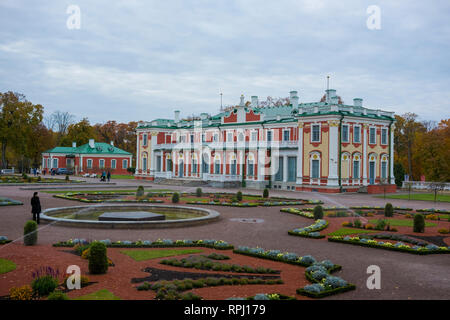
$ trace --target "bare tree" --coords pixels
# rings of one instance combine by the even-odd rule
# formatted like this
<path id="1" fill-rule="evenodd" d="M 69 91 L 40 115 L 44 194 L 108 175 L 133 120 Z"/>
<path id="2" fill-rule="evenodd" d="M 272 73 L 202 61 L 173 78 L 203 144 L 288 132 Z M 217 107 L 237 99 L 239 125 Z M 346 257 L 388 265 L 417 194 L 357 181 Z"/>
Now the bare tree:
<path id="1" fill-rule="evenodd" d="M 74 122 L 74 115 L 73 115 L 68 112 L 55 111 L 51 116 L 53 119 L 53 123 L 55 127 L 56 125 L 56 131 L 61 135 L 62 135 L 68 132 L 67 131 L 68 126 Z"/>

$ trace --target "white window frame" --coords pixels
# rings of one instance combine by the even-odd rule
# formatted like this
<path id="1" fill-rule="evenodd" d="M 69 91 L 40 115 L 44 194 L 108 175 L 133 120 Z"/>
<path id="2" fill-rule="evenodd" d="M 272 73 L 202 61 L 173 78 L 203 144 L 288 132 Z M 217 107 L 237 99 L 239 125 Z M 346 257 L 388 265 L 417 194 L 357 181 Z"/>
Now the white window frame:
<path id="1" fill-rule="evenodd" d="M 93 167 L 93 159 L 86 159 L 86 165 L 87 169 L 92 169 Z"/>
<path id="2" fill-rule="evenodd" d="M 282 139 L 283 139 L 282 141 L 291 141 L 291 134 L 290 129 L 283 129 L 283 134 Z M 285 133 L 288 132 L 288 139 L 286 140 L 285 137 Z"/>
<path id="3" fill-rule="evenodd" d="M 368 142 L 369 142 L 368 144 L 372 145 L 376 145 L 377 143 L 377 128 L 372 126 L 373 127 L 369 127 L 369 137 Z M 372 128 L 375 132 L 374 137 L 374 143 L 372 143 L 371 138 L 371 132 Z"/>
<path id="4" fill-rule="evenodd" d="M 342 142 L 346 143 L 350 142 L 350 136 L 349 138 L 350 132 L 350 128 L 349 124 L 343 124 L 342 127 L 342 133 L 341 131 L 342 137 Z M 345 134 L 344 136 L 344 132 L 346 132 L 346 138 L 344 141 Z M 345 128 L 347 129 L 344 129 Z"/>
<path id="5" fill-rule="evenodd" d="M 382 146 L 383 145 L 387 145 L 388 143 L 388 129 L 386 128 L 381 128 L 381 138 L 380 138 Z M 385 142 L 383 142 L 383 132 L 387 133 L 385 135 Z"/>
<path id="6" fill-rule="evenodd" d="M 361 143 L 361 125 L 354 125 L 353 128 L 353 143 Z M 355 132 L 358 132 L 358 137 L 359 137 L 358 141 L 356 141 L 355 136 Z"/>
<path id="7" fill-rule="evenodd" d="M 321 154 L 317 152 L 313 152 L 311 153 L 310 154 L 310 181 L 313 182 L 313 180 L 317 180 L 319 183 L 320 185 L 321 173 Z M 319 163 L 318 170 L 319 170 L 317 178 L 313 178 L 313 165 L 312 167 L 313 160 L 315 160 L 319 161 Z M 314 155 L 318 155 L 318 159 L 314 159 Z"/>
<path id="8" fill-rule="evenodd" d="M 128 167 L 128 159 L 123 159 L 122 162 L 122 167 L 123 169 L 127 169 Z"/>
<path id="9" fill-rule="evenodd" d="M 273 141 L 273 131 L 274 130 L 268 129 L 266 135 L 266 141 L 269 142 Z M 269 138 L 269 133 L 270 135 L 270 141 Z"/>
<path id="10" fill-rule="evenodd" d="M 115 159 L 111 159 L 111 169 L 116 169 L 117 167 L 117 160 Z"/>
<path id="11" fill-rule="evenodd" d="M 227 134 L 227 142 L 231 143 L 232 141 L 233 143 L 234 134 L 233 136 L 233 131 L 228 131 Z"/>
<path id="12" fill-rule="evenodd" d="M 52 159 L 52 163 L 53 167 L 51 168 L 59 168 L 59 160 L 58 158 L 54 158 Z M 55 160 L 56 162 L 56 167 L 55 164 Z"/>
<path id="13" fill-rule="evenodd" d="M 258 140 L 258 132 L 256 130 L 252 130 L 250 136 L 251 137 L 250 141 L 255 142 Z"/>
<path id="14" fill-rule="evenodd" d="M 360 179 L 361 177 L 361 158 L 359 155 L 358 159 L 352 159 L 352 179 Z M 358 168 L 357 173 L 358 171 L 358 175 L 356 178 L 354 174 L 355 172 L 355 162 L 358 162 Z"/>
<path id="15" fill-rule="evenodd" d="M 316 124 L 311 124 L 311 129 L 310 142 L 315 143 L 320 143 L 321 141 L 321 124 L 319 123 L 314 123 Z M 315 141 L 314 139 L 313 141 L 314 131 L 314 127 L 317 126 L 319 127 L 319 140 Z"/>
<path id="16" fill-rule="evenodd" d="M 143 135 L 143 146 L 147 146 L 148 144 L 148 135 L 149 134 L 145 133 Z"/>
<path id="17" fill-rule="evenodd" d="M 99 159 L 99 167 L 100 169 L 104 169 L 106 167 L 106 163 L 105 159 Z M 103 160 L 103 167 L 101 164 Z"/>

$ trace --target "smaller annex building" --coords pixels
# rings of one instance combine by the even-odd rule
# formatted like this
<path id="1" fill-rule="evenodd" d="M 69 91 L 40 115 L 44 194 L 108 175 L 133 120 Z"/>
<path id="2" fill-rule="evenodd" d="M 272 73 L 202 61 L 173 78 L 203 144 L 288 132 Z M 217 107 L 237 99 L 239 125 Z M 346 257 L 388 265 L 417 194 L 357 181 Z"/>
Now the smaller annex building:
<path id="1" fill-rule="evenodd" d="M 63 168 L 71 169 L 75 174 L 90 173 L 99 173 L 104 170 L 111 172 L 111 174 L 128 174 L 127 170 L 132 164 L 132 154 L 124 150 L 118 148 L 114 146 L 113 142 L 109 143 L 96 142 L 91 138 L 88 143 L 81 146 L 77 147 L 75 142 L 72 143 L 72 147 L 56 147 L 42 153 L 42 169 L 49 171 L 52 169 Z"/>

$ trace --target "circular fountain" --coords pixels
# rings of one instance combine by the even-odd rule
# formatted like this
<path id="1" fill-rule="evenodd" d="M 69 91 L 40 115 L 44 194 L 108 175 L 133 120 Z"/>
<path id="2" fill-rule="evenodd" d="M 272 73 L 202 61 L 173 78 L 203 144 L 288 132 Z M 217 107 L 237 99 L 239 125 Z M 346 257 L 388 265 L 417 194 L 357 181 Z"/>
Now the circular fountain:
<path id="1" fill-rule="evenodd" d="M 44 222 L 62 226 L 76 227 L 95 228 L 125 229 L 182 227 L 209 223 L 219 219 L 220 215 L 217 211 L 209 209 L 183 206 L 179 206 L 148 204 L 98 204 L 100 205 L 78 206 L 45 209 L 40 215 L 40 219 Z"/>

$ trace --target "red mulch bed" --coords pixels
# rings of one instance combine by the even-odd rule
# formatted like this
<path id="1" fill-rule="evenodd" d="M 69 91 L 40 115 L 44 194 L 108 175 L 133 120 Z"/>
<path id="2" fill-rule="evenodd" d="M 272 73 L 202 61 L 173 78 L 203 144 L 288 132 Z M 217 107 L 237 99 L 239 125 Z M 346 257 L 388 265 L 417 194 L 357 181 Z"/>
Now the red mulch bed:
<path id="1" fill-rule="evenodd" d="M 108 248 L 108 256 L 116 266 L 109 268 L 107 274 L 101 275 L 90 275 L 88 269 L 88 261 L 70 252 L 72 248 L 57 248 L 47 245 L 25 246 L 19 243 L 0 246 L 0 257 L 14 261 L 17 266 L 16 270 L 0 275 L 0 296 L 7 296 L 11 287 L 31 284 L 33 271 L 41 267 L 50 266 L 62 273 L 61 282 L 68 265 L 78 265 L 81 269 L 81 273 L 88 276 L 91 282 L 98 282 L 81 289 L 68 292 L 68 297 L 73 298 L 101 290 L 106 289 L 122 299 L 142 300 L 155 298 L 155 291 L 139 291 L 135 288 L 139 285 L 130 283 L 132 278 L 143 278 L 150 275 L 142 270 L 146 267 L 153 267 L 162 269 L 191 272 L 242 275 L 242 273 L 236 273 L 200 270 L 191 268 L 176 267 L 159 264 L 161 258 L 138 262 L 126 255 L 121 253 L 122 248 Z M 279 293 L 295 297 L 299 299 L 310 299 L 296 294 L 296 290 L 310 283 L 304 276 L 305 268 L 284 263 L 235 254 L 230 250 L 217 250 L 205 248 L 200 248 L 205 255 L 215 252 L 229 256 L 231 259 L 220 262 L 256 267 L 261 266 L 281 271 L 280 277 L 285 283 L 280 285 L 253 285 L 223 286 L 195 289 L 191 291 L 207 300 L 221 300 L 231 297 L 243 297 L 252 296 L 258 293 Z M 164 249 L 134 249 L 132 250 L 165 250 Z M 180 255 L 175 258 L 182 258 L 190 255 Z"/>

